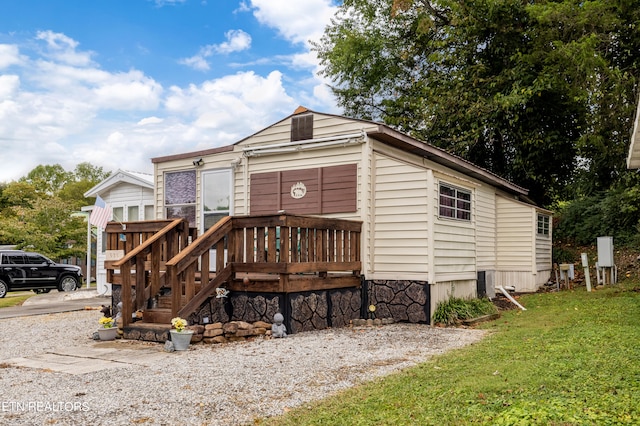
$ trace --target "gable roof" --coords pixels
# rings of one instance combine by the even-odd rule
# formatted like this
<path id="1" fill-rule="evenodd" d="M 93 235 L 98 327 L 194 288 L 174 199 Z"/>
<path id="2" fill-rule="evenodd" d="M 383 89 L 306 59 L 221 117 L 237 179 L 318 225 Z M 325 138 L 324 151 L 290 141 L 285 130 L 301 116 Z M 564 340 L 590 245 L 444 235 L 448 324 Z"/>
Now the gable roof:
<path id="1" fill-rule="evenodd" d="M 378 122 L 313 111 L 303 107 L 298 107 L 292 114 L 230 145 L 211 149 L 191 152 L 162 157 L 153 158 L 151 162 L 156 163 L 232 151 L 234 146 L 241 144 L 269 128 L 276 126 L 296 115 L 308 113 L 332 117 L 364 123 L 369 127 L 374 126 L 375 130 L 365 132 L 368 136 L 394 147 L 420 156 L 432 161 L 499 188 L 511 194 L 526 198 L 528 190 L 513 183 L 501 177 L 462 158 L 426 142 L 421 141 Z"/>
<path id="2" fill-rule="evenodd" d="M 632 169 L 640 169 L 640 98 L 639 96 L 638 105 L 636 111 L 636 115 L 633 128 L 627 161 L 627 168 Z"/>
<path id="3" fill-rule="evenodd" d="M 151 174 L 136 172 L 126 171 L 118 169 L 117 171 L 113 173 L 107 178 L 86 192 L 84 193 L 84 197 L 94 197 L 104 192 L 121 183 L 127 183 L 150 189 L 154 189 L 153 178 Z"/>

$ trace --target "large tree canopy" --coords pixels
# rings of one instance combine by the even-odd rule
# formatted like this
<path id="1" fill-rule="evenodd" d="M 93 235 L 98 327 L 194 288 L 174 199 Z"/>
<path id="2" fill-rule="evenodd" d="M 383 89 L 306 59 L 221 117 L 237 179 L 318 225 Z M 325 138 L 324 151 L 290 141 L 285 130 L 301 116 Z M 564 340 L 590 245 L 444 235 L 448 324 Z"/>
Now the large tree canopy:
<path id="1" fill-rule="evenodd" d="M 314 45 L 323 65 L 322 73 L 333 80 L 332 88 L 346 114 L 361 118 L 378 120 L 454 153 L 530 189 L 531 198 L 544 206 L 565 195 L 567 188 L 589 194 L 610 186 L 624 170 L 624 161 L 637 93 L 637 82 L 640 75 L 640 0 L 555 1 L 491 0 L 346 0 L 321 40 Z"/>

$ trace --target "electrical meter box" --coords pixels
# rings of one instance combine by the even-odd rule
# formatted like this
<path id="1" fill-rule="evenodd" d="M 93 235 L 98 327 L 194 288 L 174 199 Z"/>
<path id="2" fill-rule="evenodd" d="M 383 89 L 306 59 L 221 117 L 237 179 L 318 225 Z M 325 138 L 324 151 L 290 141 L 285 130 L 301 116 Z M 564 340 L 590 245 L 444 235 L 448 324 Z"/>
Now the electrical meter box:
<path id="1" fill-rule="evenodd" d="M 599 267 L 614 267 L 614 256 L 613 241 L 613 237 L 606 236 L 604 237 L 597 237 L 597 247 L 598 263 L 597 261 Z"/>

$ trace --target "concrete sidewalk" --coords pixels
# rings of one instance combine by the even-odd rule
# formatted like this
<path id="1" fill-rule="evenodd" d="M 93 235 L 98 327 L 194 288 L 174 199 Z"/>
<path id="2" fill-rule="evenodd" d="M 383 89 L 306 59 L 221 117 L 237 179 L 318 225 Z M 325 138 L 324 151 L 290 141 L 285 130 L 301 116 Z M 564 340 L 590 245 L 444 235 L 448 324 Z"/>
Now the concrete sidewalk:
<path id="1" fill-rule="evenodd" d="M 2 362 L 12 366 L 27 368 L 42 369 L 76 375 L 98 371 L 135 365 L 144 366 L 151 366 L 162 362 L 171 354 L 163 350 L 163 346 L 158 344 L 149 345 L 142 342 L 118 341 L 111 342 L 99 342 L 84 346 L 61 349 L 46 352 L 42 354 L 4 360 Z"/>
<path id="2" fill-rule="evenodd" d="M 0 319 L 35 315 L 39 315 L 75 311 L 89 309 L 98 309 L 103 305 L 111 305 L 111 296 L 99 295 L 95 289 L 87 289 L 83 288 L 72 292 L 59 292 L 56 290 L 43 294 L 35 295 L 24 301 L 22 305 L 12 307 L 0 308 Z"/>
<path id="3" fill-rule="evenodd" d="M 52 290 L 48 293 L 38 294 L 24 301 L 22 306 L 40 305 L 53 303 L 85 299 L 99 299 L 103 301 L 107 301 L 110 305 L 111 295 L 100 295 L 95 288 L 82 288 L 75 291 L 69 292 L 60 292 L 56 290 Z"/>

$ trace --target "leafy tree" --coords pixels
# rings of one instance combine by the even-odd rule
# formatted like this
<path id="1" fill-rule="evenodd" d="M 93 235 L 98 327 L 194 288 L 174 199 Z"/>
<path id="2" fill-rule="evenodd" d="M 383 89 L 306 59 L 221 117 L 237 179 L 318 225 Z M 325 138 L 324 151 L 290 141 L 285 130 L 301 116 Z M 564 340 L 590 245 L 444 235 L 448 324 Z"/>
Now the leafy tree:
<path id="1" fill-rule="evenodd" d="M 78 210 L 84 205 L 90 204 L 94 201 L 84 198 L 85 192 L 109 175 L 103 169 L 87 163 L 81 163 L 71 172 L 67 172 L 59 165 L 40 165 L 35 168 L 25 177 L 0 187 L 0 243 L 17 245 L 19 247 L 41 252 L 55 259 L 66 258 L 72 256 L 82 256 L 86 250 L 86 221 L 77 215 Z"/>
<path id="2" fill-rule="evenodd" d="M 531 198 L 545 206 L 578 190 L 587 193 L 606 188 L 620 177 L 636 97 L 640 57 L 634 53 L 640 51 L 640 2 L 636 0 L 589 1 L 455 0 L 345 0 L 338 14 L 320 41 L 314 45 L 323 66 L 322 73 L 333 80 L 332 88 L 345 112 L 356 117 L 378 120 L 464 157 L 529 189 Z"/>
<path id="3" fill-rule="evenodd" d="M 32 207 L 14 206 L 10 208 L 12 215 L 0 218 L 0 237 L 5 242 L 16 245 L 20 248 L 38 251 L 55 259 L 66 258 L 73 256 L 82 256 L 86 250 L 86 225 L 82 217 L 78 217 L 73 214 L 75 210 L 72 203 L 65 202 L 56 197 L 39 199 L 34 202 Z"/>
<path id="4" fill-rule="evenodd" d="M 33 202 L 39 197 L 34 186 L 28 183 L 19 181 L 15 183 L 15 181 L 4 185 L 0 194 L 0 211 L 1 211 L 8 207 L 12 206 L 31 207 Z"/>
<path id="5" fill-rule="evenodd" d="M 72 173 L 68 172 L 59 164 L 53 165 L 39 165 L 29 172 L 26 177 L 21 178 L 20 181 L 31 184 L 39 194 L 51 196 L 55 194 L 62 189 L 64 185 L 72 179 Z"/>
<path id="6" fill-rule="evenodd" d="M 77 208 L 92 204 L 94 201 L 84 197 L 84 193 L 100 182 L 108 177 L 109 173 L 104 171 L 103 168 L 94 166 L 89 163 L 79 163 L 72 173 L 72 179 L 65 183 L 63 187 L 58 191 L 57 195 L 63 200 L 74 202 Z"/>

